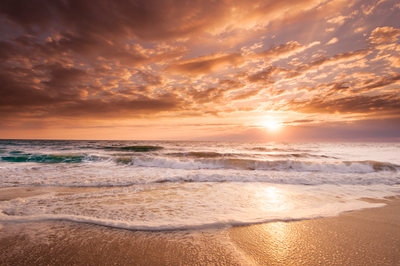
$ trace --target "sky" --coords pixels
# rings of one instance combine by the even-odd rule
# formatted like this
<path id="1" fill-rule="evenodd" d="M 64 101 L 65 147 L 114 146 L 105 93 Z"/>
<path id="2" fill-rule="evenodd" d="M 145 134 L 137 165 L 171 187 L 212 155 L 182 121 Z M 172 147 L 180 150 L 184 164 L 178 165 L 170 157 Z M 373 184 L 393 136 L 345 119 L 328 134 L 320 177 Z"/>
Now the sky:
<path id="1" fill-rule="evenodd" d="M 95 139 L 118 140 L 215 140 L 238 141 L 361 141 L 400 142 L 400 3 L 395 0 L 246 0 L 119 0 L 1 0 L 0 6 L 0 139 Z"/>

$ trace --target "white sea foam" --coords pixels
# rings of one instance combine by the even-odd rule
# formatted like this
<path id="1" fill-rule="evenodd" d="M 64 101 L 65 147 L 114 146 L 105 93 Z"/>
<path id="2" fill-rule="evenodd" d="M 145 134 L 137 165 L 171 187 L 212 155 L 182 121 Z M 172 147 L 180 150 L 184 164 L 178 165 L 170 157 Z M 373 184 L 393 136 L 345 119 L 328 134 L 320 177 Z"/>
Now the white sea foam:
<path id="1" fill-rule="evenodd" d="M 395 164 L 372 161 L 310 161 L 288 160 L 263 160 L 241 159 L 234 158 L 200 159 L 186 159 L 188 158 L 179 159 L 171 157 L 162 157 L 154 156 L 152 157 L 145 157 L 117 158 L 116 162 L 122 162 L 139 167 L 154 167 L 193 170 L 198 169 L 229 169 L 252 170 L 272 170 L 276 171 L 309 172 L 323 172 L 346 173 L 367 173 L 379 171 L 392 171 L 397 172 L 400 168 L 400 166 Z"/>
<path id="2" fill-rule="evenodd" d="M 0 202 L 0 222 L 18 222 L 59 219 L 80 222 L 87 222 L 123 228 L 156 230 L 229 226 L 276 221 L 284 221 L 333 216 L 345 211 L 381 206 L 357 200 L 362 197 L 381 198 L 385 196 L 400 194 L 399 144 L 270 143 L 180 142 L 46 141 L 0 141 L 0 186 L 58 186 L 85 187 L 96 186 L 124 187 L 104 191 L 60 197 L 50 195 Z"/>
<path id="3" fill-rule="evenodd" d="M 270 185 L 263 183 L 183 183 L 181 184 L 153 184 L 139 187 L 135 186 L 105 191 L 80 194 L 69 196 L 53 196 L 19 199 L 0 203 L 1 214 L 0 223 L 13 222 L 23 222 L 47 220 L 66 220 L 78 222 L 85 222 L 127 229 L 146 230 L 195 229 L 261 223 L 275 221 L 288 221 L 335 216 L 343 212 L 356 210 L 364 208 L 380 207 L 385 204 L 373 204 L 357 199 L 363 197 L 369 197 L 380 198 L 398 193 L 400 189 L 382 185 L 364 187 L 354 186 L 336 186 L 330 185 L 316 186 Z"/>
<path id="4" fill-rule="evenodd" d="M 222 169 L 190 169 L 151 167 L 142 166 L 120 165 L 110 162 L 100 162 L 78 166 L 73 164 L 63 165 L 39 165 L 23 167 L 6 167 L 0 170 L 0 186 L 104 186 L 121 186 L 168 182 L 265 182 L 279 184 L 295 184 L 310 185 L 333 184 L 344 185 L 348 184 L 359 185 L 381 184 L 392 185 L 400 184 L 400 173 L 396 171 L 382 171 L 361 173 L 359 172 L 343 172 L 299 171 L 258 170 Z M 361 167 L 369 167 L 362 164 Z"/>

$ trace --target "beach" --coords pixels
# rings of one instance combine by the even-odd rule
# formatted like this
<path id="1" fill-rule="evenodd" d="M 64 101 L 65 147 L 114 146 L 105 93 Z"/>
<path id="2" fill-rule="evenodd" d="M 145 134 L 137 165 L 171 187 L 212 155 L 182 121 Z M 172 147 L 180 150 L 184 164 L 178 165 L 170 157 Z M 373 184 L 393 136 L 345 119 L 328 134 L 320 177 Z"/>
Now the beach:
<path id="1" fill-rule="evenodd" d="M 127 230 L 85 223 L 79 223 L 59 220 L 23 223 L 2 223 L 0 229 L 0 265 L 7 265 L 400 265 L 400 229 L 400 196 L 380 200 L 372 199 L 361 199 L 367 201 L 386 203 L 384 207 L 366 209 L 343 213 L 336 217 L 284 222 L 275 222 L 233 227 L 190 230 L 145 231 L 135 230 Z M 51 188 L 20 187 L 16 188 L 0 188 L 1 201 L 46 193 L 52 190 L 57 193 L 80 193 L 84 190 L 92 190 L 100 188 Z"/>
<path id="2" fill-rule="evenodd" d="M 128 141 L 1 140 L 0 146 L 0 265 L 400 265 L 400 175 L 399 144 L 377 143 L 296 143 L 244 142 Z"/>
<path id="3" fill-rule="evenodd" d="M 400 265 L 400 0 L 309 0 L 287 1 L 263 0 L 214 0 L 206 1 L 158 0 L 93 1 L 87 0 L 2 0 L 0 7 L 0 266 L 35 265 L 301 265 Z"/>

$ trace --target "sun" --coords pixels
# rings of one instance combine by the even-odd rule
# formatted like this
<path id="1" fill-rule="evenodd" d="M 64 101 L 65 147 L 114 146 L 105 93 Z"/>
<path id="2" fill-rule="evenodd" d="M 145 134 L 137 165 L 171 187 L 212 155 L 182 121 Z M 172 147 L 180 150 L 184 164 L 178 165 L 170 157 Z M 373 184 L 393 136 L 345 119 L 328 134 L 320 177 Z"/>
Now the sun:
<path id="1" fill-rule="evenodd" d="M 273 121 L 266 121 L 261 124 L 270 130 L 273 131 L 279 130 L 282 126 L 283 125 L 279 122 Z"/>

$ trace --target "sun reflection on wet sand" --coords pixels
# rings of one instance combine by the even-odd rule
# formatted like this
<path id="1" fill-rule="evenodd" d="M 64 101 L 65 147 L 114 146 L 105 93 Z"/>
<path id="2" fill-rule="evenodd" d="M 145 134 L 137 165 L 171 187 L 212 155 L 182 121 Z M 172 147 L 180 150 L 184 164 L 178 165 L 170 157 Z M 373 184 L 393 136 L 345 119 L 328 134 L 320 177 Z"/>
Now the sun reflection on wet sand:
<path id="1" fill-rule="evenodd" d="M 238 227 L 231 228 L 231 236 L 233 236 L 233 240 L 242 248 L 250 253 L 249 255 L 258 263 L 262 266 L 264 261 L 274 262 L 278 265 L 286 262 L 293 252 L 291 249 L 298 240 L 297 238 L 298 234 L 293 231 L 290 223 L 280 222 L 275 222 L 271 223 L 250 226 Z"/>
<path id="2" fill-rule="evenodd" d="M 269 227 L 265 230 L 263 230 L 263 234 L 274 244 L 274 248 L 269 251 L 269 256 L 273 256 L 277 261 L 283 261 L 285 257 L 287 257 L 289 252 L 287 248 L 288 244 L 290 241 L 290 235 L 288 234 L 288 230 L 287 223 L 281 222 L 272 223 L 266 224 Z M 288 205 L 288 199 L 287 194 L 283 191 L 275 187 L 270 186 L 264 189 L 260 192 L 264 198 L 260 198 L 260 204 L 264 205 L 268 210 L 272 212 L 277 211 L 282 211 L 290 208 Z"/>
<path id="3" fill-rule="evenodd" d="M 249 251 L 252 258 L 261 265 L 267 260 L 276 262 L 277 264 L 284 263 L 293 251 L 289 249 L 298 241 L 298 232 L 292 230 L 293 228 L 291 223 L 283 222 L 273 222 L 271 223 L 261 224 L 250 226 L 234 227 L 230 230 L 234 240 L 239 241 L 240 245 L 239 246 Z M 287 191 L 281 189 L 275 186 L 270 186 L 268 187 L 261 187 L 255 192 L 253 200 L 258 204 L 260 209 L 262 209 L 272 217 L 276 213 L 293 210 L 293 206 L 291 202 L 292 195 Z"/>
<path id="4" fill-rule="evenodd" d="M 276 261 L 284 261 L 286 257 L 288 257 L 290 253 L 289 247 L 290 243 L 290 242 L 294 240 L 290 238 L 293 237 L 288 230 L 288 224 L 283 222 L 278 222 L 276 223 L 271 223 L 266 232 L 269 236 L 271 240 L 275 245 L 275 247 L 271 250 L 270 251 L 270 256 L 274 257 Z"/>
<path id="5" fill-rule="evenodd" d="M 354 212 L 347 212 L 339 216 L 328 218 L 307 220 L 292 222 L 275 222 L 248 226 L 234 227 L 230 229 L 230 237 L 237 247 L 244 251 L 254 260 L 256 265 L 374 265 L 378 264 L 393 265 L 398 265 L 398 249 L 400 240 L 399 236 L 398 223 L 399 198 L 392 200 L 388 205 L 382 208 L 367 209 Z"/>

